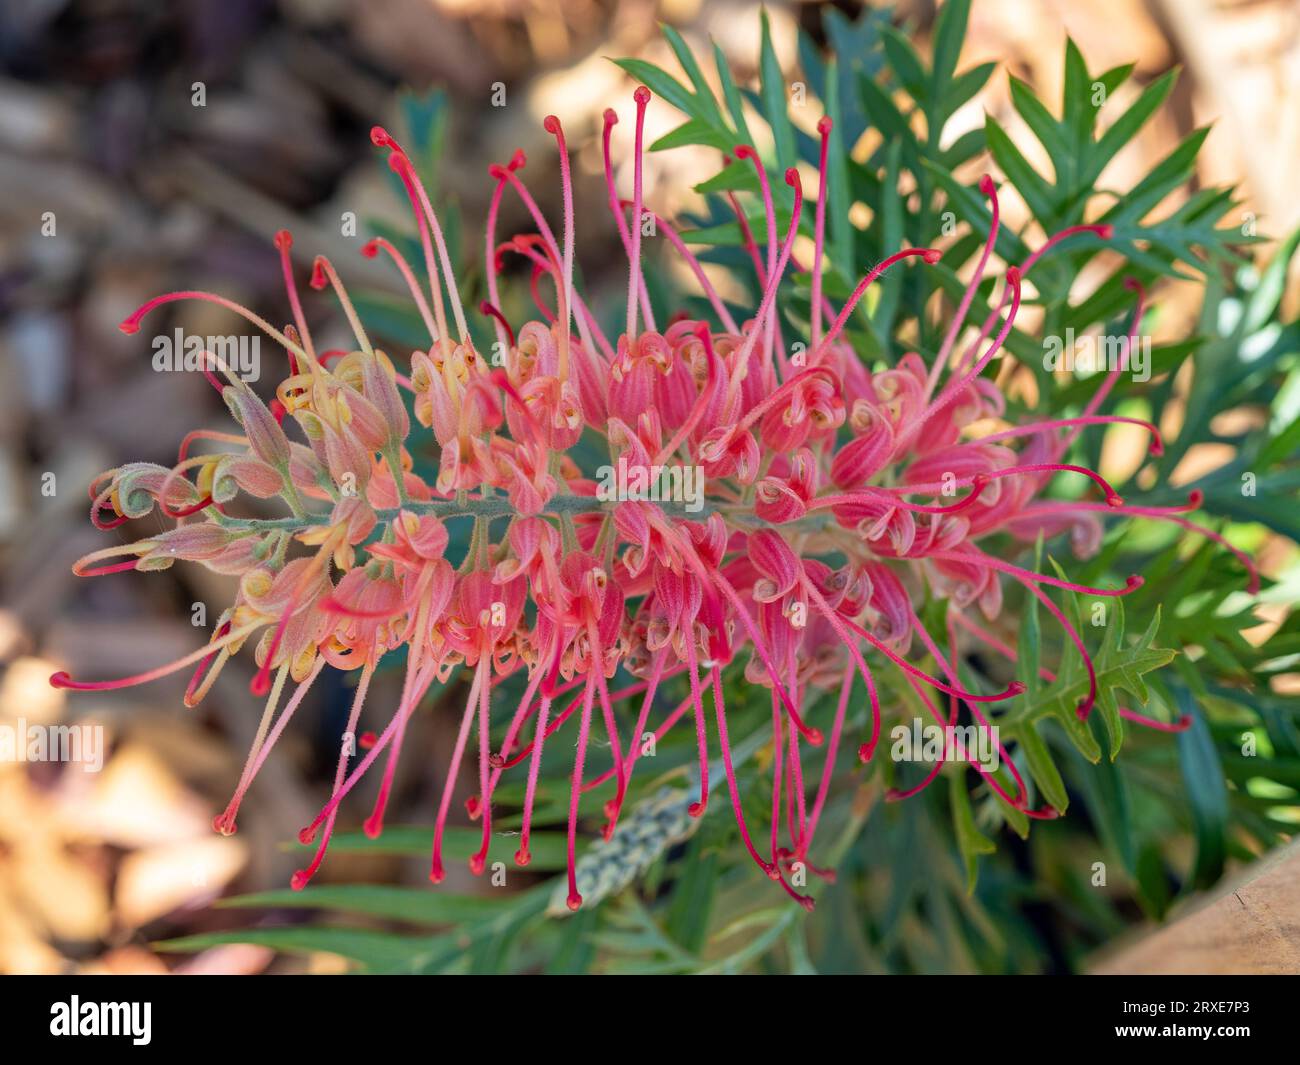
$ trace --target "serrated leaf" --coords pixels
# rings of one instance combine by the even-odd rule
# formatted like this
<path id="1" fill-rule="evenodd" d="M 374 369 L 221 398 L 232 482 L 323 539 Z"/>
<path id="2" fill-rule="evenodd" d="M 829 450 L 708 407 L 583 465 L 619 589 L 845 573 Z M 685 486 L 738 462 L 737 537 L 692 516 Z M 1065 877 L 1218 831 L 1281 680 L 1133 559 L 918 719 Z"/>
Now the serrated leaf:
<path id="1" fill-rule="evenodd" d="M 985 134 L 989 149 L 995 160 L 1024 199 L 1034 216 L 1049 230 L 1053 228 L 1056 215 L 1053 190 L 1028 162 L 999 124 L 992 116 L 985 116 Z"/>
<path id="2" fill-rule="evenodd" d="M 1101 174 L 1107 164 L 1125 144 L 1129 142 L 1147 122 L 1171 92 L 1177 77 L 1177 69 L 1167 72 L 1146 88 L 1135 102 L 1106 131 L 1097 141 L 1095 147 L 1088 154 L 1088 160 L 1077 180 L 1078 186 L 1091 186 Z"/>
<path id="3" fill-rule="evenodd" d="M 712 92 L 692 51 L 678 31 L 666 23 L 660 23 L 661 30 L 695 90 L 694 97 L 700 112 L 706 123 L 716 126 L 722 126 L 722 116 Z"/>
<path id="4" fill-rule="evenodd" d="M 1065 131 L 1040 100 L 1029 85 L 1018 78 L 1011 76 L 1009 82 L 1013 105 L 1031 131 L 1043 146 L 1053 163 L 1057 184 L 1061 183 L 1069 173 L 1071 149 Z"/>
<path id="5" fill-rule="evenodd" d="M 1099 699 L 1104 692 L 1112 700 L 1116 691 L 1128 692 L 1142 706 L 1148 701 L 1148 690 L 1142 676 L 1171 663 L 1177 654 L 1173 649 L 1151 647 L 1159 627 L 1160 610 L 1158 606 L 1148 629 L 1132 646 L 1116 647 L 1114 642 L 1107 640 L 1093 660 Z M 1010 724 L 1029 723 L 1050 714 L 1062 724 L 1083 755 L 1094 762 L 1101 758 L 1101 751 L 1083 722 L 1079 721 L 1076 709 L 1088 692 L 1088 677 L 1076 669 L 1072 673 L 1063 668 L 1056 682 L 1033 698 L 1024 700 L 1005 720 Z M 1078 652 L 1067 642 L 1063 652 L 1068 663 L 1077 659 Z"/>

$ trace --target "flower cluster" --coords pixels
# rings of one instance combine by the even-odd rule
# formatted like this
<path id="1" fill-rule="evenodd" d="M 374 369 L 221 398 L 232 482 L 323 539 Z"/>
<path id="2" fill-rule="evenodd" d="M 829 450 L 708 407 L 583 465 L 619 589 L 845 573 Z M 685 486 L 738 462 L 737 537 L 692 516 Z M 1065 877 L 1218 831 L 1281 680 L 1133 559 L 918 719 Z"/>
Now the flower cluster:
<path id="1" fill-rule="evenodd" d="M 1048 250 L 1084 230 L 1107 239 L 1108 226 L 1079 226 L 1051 236 L 1026 262 L 1005 269 L 999 302 L 978 329 L 964 327 L 999 233 L 998 199 L 990 178 L 979 186 L 993 209 L 989 236 L 934 360 L 911 354 L 873 373 L 845 339 L 845 325 L 883 272 L 938 262 L 937 249 L 902 249 L 871 269 L 837 312 L 821 288 L 830 120 L 821 120 L 821 176 L 812 259 L 805 268 L 792 255 L 804 208 L 800 174 L 786 172 L 793 212 L 782 236 L 768 176 L 753 147 L 737 146 L 728 165 L 753 167 L 767 221 L 765 249 L 736 209 L 763 296 L 751 319 L 739 323 L 673 227 L 655 215 L 655 224 L 698 279 L 714 320 L 655 322 L 642 273 L 642 130 L 650 93 L 637 89 L 632 201 L 617 197 L 610 156 L 615 113 L 606 111 L 603 138 L 608 201 L 629 262 L 626 330 L 611 342 L 574 286 L 574 203 L 564 131 L 554 116 L 544 124 L 558 145 L 564 216 L 558 239 L 519 176 L 523 154 L 495 167 L 484 249 L 488 315 L 498 341 L 487 357 L 474 346 L 440 221 L 408 156 L 384 129 L 372 133 L 409 196 L 424 260 L 423 280 L 389 241 L 371 240 L 362 254 L 391 258 L 428 330 L 430 345 L 401 362 L 374 348 L 331 262 L 318 256 L 309 284 L 335 293 L 355 333 L 355 351 L 317 350 L 299 299 L 286 232 L 277 237 L 293 324 L 280 329 L 243 307 L 206 292 L 174 292 L 149 301 L 121 325 L 130 334 L 152 310 L 175 300 L 208 300 L 241 315 L 284 348 L 289 370 L 268 404 L 219 359 L 209 374 L 241 431 L 191 433 L 172 468 L 140 463 L 109 470 L 91 487 L 93 523 L 105 530 L 158 510 L 168 530 L 82 558 L 79 575 L 165 568 L 181 558 L 239 578 L 239 591 L 204 648 L 146 674 L 91 684 L 58 673 L 52 683 L 72 689 L 115 689 L 195 666 L 184 700 L 196 705 L 229 659 L 251 641 L 265 713 L 234 796 L 214 827 L 232 833 L 246 791 L 325 667 L 358 674 L 346 737 L 356 736 L 371 680 L 385 655 L 406 650 L 401 700 L 349 772 L 353 749 L 341 746 L 331 797 L 300 837 L 318 850 L 292 882 L 302 888 L 320 866 L 343 798 L 384 757 L 377 801 L 364 830 L 378 835 L 409 720 L 428 690 L 468 672 L 468 693 L 436 816 L 430 879 L 444 878 L 442 841 L 460 768 L 476 736 L 478 792 L 468 805 L 483 834 L 470 869 L 482 872 L 492 832 L 494 791 L 507 771 L 527 777 L 517 861 L 526 866 L 543 746 L 570 721 L 569 906 L 581 905 L 573 866 L 582 793 L 607 789 L 605 836 L 614 834 L 653 714 L 657 737 L 685 719 L 698 745 L 698 818 L 710 799 L 710 749 L 719 751 L 739 835 L 753 862 L 803 904 L 790 871 L 807 861 L 836 767 L 855 680 L 862 678 L 871 708 L 857 758 L 871 761 L 881 738 L 882 709 L 872 666 L 896 668 L 940 724 L 954 724 L 961 707 L 985 730 L 988 705 L 1017 697 L 1019 682 L 992 696 L 964 690 L 956 678 L 955 629 L 1015 658 L 982 621 L 998 617 L 1008 581 L 1039 600 L 1083 658 L 1092 684 L 1077 712 L 1086 717 L 1097 691 L 1088 647 L 1046 588 L 1122 597 L 1142 582 L 1088 588 L 1020 566 L 983 546 L 996 533 L 1027 543 L 1065 533 L 1081 557 L 1099 546 L 1102 515 L 1134 515 L 1192 525 L 1175 509 L 1128 507 L 1096 471 L 1061 461 L 1078 432 L 1122 421 L 1144 426 L 1154 453 L 1162 446 L 1154 424 L 1097 413 L 1123 367 L 1109 373 L 1079 417 L 1002 427 L 1004 397 L 985 370 L 999 356 L 1019 310 L 1024 280 Z M 773 800 L 770 842 L 751 835 L 733 761 L 722 671 L 739 660 L 747 682 L 771 691 Z M 611 462 L 642 469 L 681 463 L 703 469 L 705 506 L 689 516 L 670 501 L 604 500 L 570 453 L 584 433 L 603 439 Z M 514 330 L 499 308 L 498 279 L 507 255 L 527 261 L 539 316 Z M 811 276 L 808 343 L 787 345 L 776 300 L 791 270 Z M 1009 756 L 996 773 L 977 767 L 990 789 L 1027 815 L 1042 817 Z M 440 450 L 433 482 L 416 474 L 407 443 L 413 419 L 432 430 Z M 495 219 L 507 192 L 523 200 L 536 229 L 498 244 Z M 1073 503 L 1044 495 L 1056 475 L 1086 478 L 1096 489 Z M 828 733 L 808 722 L 805 709 L 826 688 L 840 693 Z M 918 619 L 921 605 L 945 600 L 950 630 L 938 641 Z M 237 517 L 235 503 L 243 497 L 281 501 L 285 517 Z M 473 522 L 464 560 L 448 559 L 450 521 Z M 525 694 L 502 713 L 493 690 L 519 673 Z M 824 744 L 823 772 L 815 789 L 805 782 L 801 757 Z M 586 771 L 594 731 L 613 756 L 605 774 Z M 656 699 L 681 675 L 690 693 L 663 717 Z M 1144 294 L 1136 284 L 1130 348 L 1143 318 Z M 918 652 L 939 664 L 933 676 L 907 657 Z M 1176 728 L 1124 709 L 1129 720 Z"/>

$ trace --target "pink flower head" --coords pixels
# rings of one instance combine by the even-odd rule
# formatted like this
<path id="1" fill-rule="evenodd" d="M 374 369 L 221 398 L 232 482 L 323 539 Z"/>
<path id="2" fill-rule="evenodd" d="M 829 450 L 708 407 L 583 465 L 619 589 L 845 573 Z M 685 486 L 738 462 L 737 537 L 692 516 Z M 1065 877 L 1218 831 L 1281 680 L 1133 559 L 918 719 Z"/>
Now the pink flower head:
<path id="1" fill-rule="evenodd" d="M 1195 529 L 1178 508 L 1129 507 L 1096 471 L 1061 460 L 1076 434 L 1093 426 L 1129 421 L 1159 437 L 1153 424 L 1095 413 L 1121 370 L 1111 372 L 1081 416 L 979 432 L 1005 412 L 1004 396 L 985 370 L 1002 352 L 1021 305 L 1023 282 L 1044 250 L 1082 230 L 1108 237 L 1103 225 L 1065 230 L 1003 276 L 1000 299 L 963 352 L 956 345 L 999 234 L 998 192 L 988 177 L 979 184 L 993 217 L 987 241 L 934 361 L 909 352 L 894 367 L 871 371 L 843 335 L 866 290 L 887 271 L 924 269 L 940 259 L 936 249 L 901 249 L 870 269 L 838 312 L 822 289 L 829 119 L 821 121 L 821 181 L 815 219 L 810 343 L 796 348 L 782 335 L 777 303 L 805 206 L 799 173 L 787 171 L 791 216 L 782 235 L 766 170 L 751 146 L 736 147 L 733 165 L 754 167 L 767 223 L 763 250 L 739 215 L 763 295 L 749 320 L 738 324 L 687 246 L 662 218 L 655 223 L 698 280 L 714 320 L 675 319 L 657 328 L 641 271 L 644 118 L 651 94 L 636 90 L 632 200 L 618 199 L 610 159 L 615 113 L 606 112 L 603 139 L 609 205 L 628 260 L 626 330 L 610 340 L 573 284 L 575 210 L 565 135 L 558 118 L 545 119 L 559 151 L 564 215 L 557 236 L 519 176 L 523 154 L 489 172 L 495 183 L 484 243 L 488 317 L 501 358 L 476 350 L 438 217 L 409 157 L 384 129 L 373 130 L 412 206 L 424 277 L 381 238 L 362 249 L 393 260 L 429 334 L 403 364 L 373 347 L 333 265 L 318 257 L 310 284 L 334 291 L 356 336 L 352 352 L 317 352 L 299 299 L 287 233 L 277 237 L 293 324 L 280 329 L 243 307 L 206 292 L 173 292 L 148 302 L 122 324 L 130 334 L 153 309 L 180 299 L 207 300 L 242 316 L 284 348 L 287 372 L 268 405 L 229 369 L 212 375 L 241 432 L 191 434 L 172 469 L 136 464 L 112 469 L 91 487 L 93 523 L 107 529 L 158 510 L 169 530 L 85 557 L 75 570 L 85 576 L 192 561 L 241 577 L 238 595 L 205 647 L 140 676 L 87 684 L 57 673 L 54 684 L 75 689 L 121 688 L 196 665 L 186 699 L 193 704 L 252 636 L 265 717 L 233 798 L 215 825 L 231 833 L 241 800 L 324 667 L 360 673 L 330 798 L 300 837 L 319 846 L 292 883 L 301 888 L 320 866 L 342 801 L 381 758 L 386 762 L 366 832 L 379 833 L 409 720 L 432 685 L 469 680 L 437 811 L 429 878 L 444 879 L 443 840 L 462 763 L 476 761 L 479 787 L 467 810 L 483 829 L 470 869 L 482 872 L 492 837 L 495 789 L 506 772 L 525 779 L 518 864 L 527 865 L 544 747 L 558 730 L 573 753 L 568 795 L 568 903 L 581 906 L 575 867 L 581 794 L 602 791 L 606 835 L 615 833 L 648 730 L 658 739 L 680 723 L 695 736 L 692 817 L 704 816 L 720 774 L 745 849 L 759 868 L 806 907 L 790 873 L 811 853 L 859 677 L 866 688 L 869 724 L 857 747 L 862 762 L 875 758 L 887 712 L 873 670 L 894 669 L 941 724 L 964 708 L 983 730 L 990 710 L 1024 691 L 1019 681 L 992 695 L 966 691 L 955 677 L 955 655 L 921 625 L 921 603 L 943 600 L 951 626 L 1010 653 L 980 622 L 1001 616 L 1008 583 L 1039 600 L 1081 657 L 1092 683 L 1077 712 L 1086 718 L 1098 693 L 1089 649 L 1049 590 L 1123 597 L 1141 582 L 1093 588 L 1023 567 L 986 543 L 999 533 L 1023 543 L 1066 532 L 1080 555 L 1097 550 L 1101 514 L 1153 518 Z M 771 698 L 771 837 L 759 840 L 748 826 L 759 811 L 740 793 L 722 674 L 732 662 Z M 399 702 L 360 753 L 351 746 L 377 665 L 403 648 L 406 666 Z M 570 454 L 584 432 L 605 440 L 613 469 L 645 475 L 646 494 L 609 499 Z M 529 265 L 539 317 L 513 325 L 500 310 L 499 273 L 506 254 Z M 440 450 L 433 484 L 417 474 L 408 445 L 412 416 L 434 434 Z M 980 770 L 990 788 L 1021 812 L 1039 817 L 1009 757 L 1005 776 Z M 535 230 L 497 243 L 496 215 L 506 193 L 520 197 Z M 691 471 L 703 477 L 694 498 L 663 498 L 651 490 Z M 466 556 L 448 559 L 449 522 L 472 522 Z M 246 498 L 281 500 L 283 517 L 240 517 Z M 1075 502 L 1044 494 L 1056 477 L 1074 478 L 1088 490 Z M 809 747 L 825 748 L 820 782 L 805 781 L 802 760 Z M 829 721 L 808 720 L 822 690 L 839 693 Z M 499 685 L 517 674 L 524 694 L 502 710 Z M 592 776 L 586 763 L 598 736 L 611 768 Z M 676 677 L 685 696 L 664 716 L 658 702 Z M 911 661 L 913 650 L 935 658 L 937 676 Z M 1139 290 L 1131 330 L 1136 336 L 1146 301 Z"/>

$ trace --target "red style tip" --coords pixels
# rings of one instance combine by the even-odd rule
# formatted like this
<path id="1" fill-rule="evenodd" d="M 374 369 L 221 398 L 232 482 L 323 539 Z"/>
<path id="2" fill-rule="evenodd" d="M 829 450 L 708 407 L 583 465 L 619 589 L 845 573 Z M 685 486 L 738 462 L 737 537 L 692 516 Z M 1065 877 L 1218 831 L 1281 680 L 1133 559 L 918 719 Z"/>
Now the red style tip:
<path id="1" fill-rule="evenodd" d="M 328 283 L 324 268 L 325 258 L 318 255 L 313 262 L 313 267 L 311 277 L 309 283 L 312 288 L 318 291 L 324 289 Z"/>
<path id="2" fill-rule="evenodd" d="M 468 864 L 471 873 L 476 876 L 482 875 L 485 865 L 485 859 L 481 854 L 476 854 L 470 857 Z"/>
<path id="3" fill-rule="evenodd" d="M 1014 680 L 1008 684 L 1006 691 L 1007 698 L 1014 697 L 1024 693 L 1026 690 L 1026 685 L 1018 680 Z"/>
<path id="4" fill-rule="evenodd" d="M 634 100 L 639 104 L 644 105 L 648 104 L 651 99 L 652 95 L 650 91 L 646 86 L 638 86 L 634 93 Z"/>
<path id="5" fill-rule="evenodd" d="M 379 147 L 389 147 L 400 151 L 400 147 L 383 126 L 376 125 L 371 128 L 370 135 L 371 142 Z"/>
<path id="6" fill-rule="evenodd" d="M 282 252 L 286 252 L 293 246 L 293 239 L 291 233 L 286 229 L 281 229 L 274 235 L 274 243 L 276 248 Z"/>
<path id="7" fill-rule="evenodd" d="M 813 727 L 806 730 L 805 737 L 808 743 L 815 747 L 821 746 L 824 741 L 824 735 L 821 729 Z"/>
<path id="8" fill-rule="evenodd" d="M 298 870 L 293 873 L 290 882 L 291 889 L 295 891 L 301 891 L 306 887 L 310 879 L 309 874 L 304 870 Z"/>
<path id="9" fill-rule="evenodd" d="M 981 178 L 978 186 L 981 193 L 985 196 L 993 196 L 996 190 L 996 186 L 990 175 L 985 174 Z"/>
<path id="10" fill-rule="evenodd" d="M 445 878 L 445 871 L 439 866 L 430 869 L 429 877 L 429 881 L 436 885 L 441 883 Z"/>
<path id="11" fill-rule="evenodd" d="M 269 692 L 271 685 L 270 669 L 263 669 L 258 672 L 251 682 L 249 687 L 250 693 L 256 697 L 265 697 Z"/>
<path id="12" fill-rule="evenodd" d="M 381 835 L 383 826 L 382 815 L 377 816 L 374 813 L 363 822 L 363 833 L 370 839 L 376 839 Z"/>
<path id="13" fill-rule="evenodd" d="M 582 896 L 575 892 L 569 894 L 566 900 L 566 904 L 569 910 L 576 913 L 581 907 L 583 902 Z"/>
<path id="14" fill-rule="evenodd" d="M 786 184 L 792 187 L 800 186 L 800 177 L 797 170 L 793 167 L 787 169 L 784 176 Z"/>
<path id="15" fill-rule="evenodd" d="M 874 753 L 874 744 L 868 742 L 860 745 L 857 752 L 857 756 L 860 762 L 865 763 L 870 761 Z"/>
<path id="16" fill-rule="evenodd" d="M 505 766 L 505 758 L 499 753 L 495 753 L 489 754 L 489 765 L 495 769 L 503 769 Z"/>
<path id="17" fill-rule="evenodd" d="M 1097 227 L 1096 233 L 1101 239 L 1108 240 L 1112 239 L 1114 235 L 1114 227 L 1110 224 L 1102 224 Z"/>
<path id="18" fill-rule="evenodd" d="M 818 122 L 817 127 L 819 133 L 825 135 L 829 134 L 833 128 L 833 121 L 829 115 L 823 115 Z"/>
<path id="19" fill-rule="evenodd" d="M 317 826 L 308 826 L 299 831 L 297 838 L 302 845 L 309 845 L 314 842 L 317 832 Z"/>
<path id="20" fill-rule="evenodd" d="M 361 749 L 366 750 L 372 749 L 377 743 L 377 735 L 372 731 L 367 731 L 361 735 L 358 741 L 358 745 Z"/>
<path id="21" fill-rule="evenodd" d="M 1188 493 L 1188 506 L 1192 509 L 1200 509 L 1204 500 L 1204 492 L 1200 489 L 1194 489 Z"/>
<path id="22" fill-rule="evenodd" d="M 554 115 L 548 115 L 544 118 L 543 125 L 544 130 L 552 135 L 556 135 L 561 132 L 562 128 L 559 119 Z"/>
<path id="23" fill-rule="evenodd" d="M 690 804 L 687 811 L 690 817 L 695 818 L 702 816 L 706 809 L 705 804 L 697 801 Z"/>
<path id="24" fill-rule="evenodd" d="M 939 262 L 942 257 L 942 252 L 937 249 L 925 249 L 922 254 L 923 261 L 930 265 L 933 265 Z"/>
<path id="25" fill-rule="evenodd" d="M 465 801 L 465 809 L 468 817 L 472 820 L 477 819 L 482 809 L 482 804 L 478 795 L 471 795 Z"/>
<path id="26" fill-rule="evenodd" d="M 72 681 L 69 673 L 65 671 L 58 671 L 51 675 L 49 679 L 49 683 L 51 687 L 58 689 L 68 688 L 72 687 Z"/>
<path id="27" fill-rule="evenodd" d="M 531 861 L 531 855 L 528 850 L 521 848 L 515 852 L 514 856 L 516 864 L 521 867 L 525 867 L 529 865 Z"/>
<path id="28" fill-rule="evenodd" d="M 1142 587 L 1146 580 L 1140 575 L 1136 574 L 1132 574 L 1127 578 L 1125 583 L 1126 591 L 1134 591 Z"/>
<path id="29" fill-rule="evenodd" d="M 612 127 L 618 123 L 619 119 L 617 113 L 611 108 L 606 108 L 603 114 L 603 121 L 606 128 Z"/>
<path id="30" fill-rule="evenodd" d="M 801 896 L 796 900 L 807 913 L 813 913 L 815 909 L 815 900 L 810 896 Z"/>
<path id="31" fill-rule="evenodd" d="M 360 250 L 362 256 L 369 259 L 373 259 L 377 257 L 379 250 L 379 244 L 377 239 L 372 239 L 364 245 Z"/>
<path id="32" fill-rule="evenodd" d="M 1019 286 L 1021 279 L 1021 269 L 1017 266 L 1011 266 L 1007 268 L 1006 275 L 1007 283 Z"/>
<path id="33" fill-rule="evenodd" d="M 757 152 L 752 146 L 745 144 L 735 146 L 734 154 L 737 159 L 757 159 Z"/>
<path id="34" fill-rule="evenodd" d="M 480 313 L 490 316 L 496 320 L 508 334 L 510 346 L 514 347 L 516 343 L 515 333 L 502 312 L 489 301 L 483 299 L 479 306 Z M 508 379 L 503 372 L 500 376 L 508 382 Z"/>
<path id="35" fill-rule="evenodd" d="M 211 824 L 214 831 L 223 836 L 231 836 L 236 834 L 237 828 L 235 820 L 224 812 L 215 816 L 212 820 Z"/>
<path id="36" fill-rule="evenodd" d="M 140 321 L 138 316 L 132 315 L 119 324 L 119 330 L 126 335 L 134 335 L 138 333 L 140 328 Z"/>
<path id="37" fill-rule="evenodd" d="M 1115 507 L 1120 507 L 1124 505 L 1124 499 L 1117 494 L 1112 494 L 1107 497 L 1106 502 L 1108 506 Z"/>

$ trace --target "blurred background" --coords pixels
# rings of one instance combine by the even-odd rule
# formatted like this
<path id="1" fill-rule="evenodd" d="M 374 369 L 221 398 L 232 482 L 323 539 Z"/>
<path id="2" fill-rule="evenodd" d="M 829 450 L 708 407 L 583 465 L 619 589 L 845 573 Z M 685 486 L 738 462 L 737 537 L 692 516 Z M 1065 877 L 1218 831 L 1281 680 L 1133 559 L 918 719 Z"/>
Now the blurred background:
<path id="1" fill-rule="evenodd" d="M 540 127 L 545 113 L 560 114 L 574 151 L 580 202 L 601 202 L 599 115 L 610 104 L 628 111 L 633 84 L 609 59 L 629 55 L 673 65 L 656 23 L 669 22 L 697 49 L 717 41 L 742 85 L 753 77 L 760 25 L 753 5 L 727 0 L 185 0 L 6 0 L 0 20 L 0 602 L 0 720 L 97 723 L 105 729 L 108 756 L 99 774 L 68 765 L 0 763 L 0 972 L 331 971 L 342 964 L 331 956 L 287 957 L 260 947 L 228 946 L 187 959 L 155 954 L 151 940 L 238 924 L 245 916 L 209 907 L 219 895 L 284 886 L 299 860 L 284 848 L 327 793 L 348 692 L 318 691 L 268 763 L 231 839 L 210 831 L 237 778 L 260 711 L 248 693 L 247 657 L 231 664 L 199 710 L 184 710 L 180 677 L 120 693 L 67 696 L 46 684 L 56 668 L 95 678 L 133 673 L 192 650 L 205 636 L 189 622 L 198 602 L 214 617 L 231 598 L 231 585 L 199 568 L 78 581 L 68 567 L 81 554 L 150 532 L 149 521 L 101 534 L 86 519 L 86 485 L 101 471 L 131 459 L 172 464 L 179 440 L 194 427 L 228 428 L 224 408 L 200 375 L 151 373 L 147 338 L 122 336 L 116 323 L 151 295 L 179 288 L 206 288 L 238 299 L 278 322 L 287 316 L 271 234 L 291 228 L 304 277 L 313 254 L 326 252 L 347 279 L 392 289 L 393 277 L 355 254 L 370 219 L 405 221 L 366 133 L 374 122 L 397 125 L 397 91 L 445 88 L 451 105 L 440 191 L 459 205 L 472 258 L 491 186 L 485 168 L 524 148 L 530 187 L 549 216 L 559 217 L 553 142 Z M 1213 122 L 1198 181 L 1237 184 L 1260 234 L 1284 234 L 1300 222 L 1300 6 L 1293 0 L 975 0 L 961 65 L 996 59 L 1002 67 L 962 115 L 975 126 L 986 109 L 1017 135 L 1025 132 L 1008 102 L 1007 71 L 1058 100 L 1063 40 L 1071 34 L 1095 70 L 1134 61 L 1140 86 L 1176 64 L 1185 71 L 1169 103 L 1106 173 L 1109 187 L 1126 187 L 1196 127 Z M 451 737 L 448 715 L 419 714 L 400 771 L 392 822 L 429 821 Z M 622 254 L 604 211 L 580 218 L 578 256 L 597 302 L 625 284 Z M 647 160 L 648 202 L 669 219 L 692 204 L 691 184 L 717 167 L 687 151 Z M 334 853 L 318 881 L 418 882 L 419 862 Z M 777 53 L 796 78 L 798 29 L 820 40 L 825 4 L 769 4 Z M 231 329 L 222 313 L 197 303 L 176 309 L 168 323 L 203 335 Z M 900 0 L 894 15 L 924 48 L 935 5 Z M 307 301 L 323 347 L 341 322 L 325 301 Z M 1165 303 L 1161 329 L 1177 333 L 1197 310 L 1193 291 L 1180 326 L 1177 291 Z M 647 122 L 651 138 L 678 124 L 677 112 L 656 103 Z M 524 220 L 508 200 L 499 232 L 511 234 Z M 362 220 L 356 237 L 340 234 L 345 211 Z M 505 87 L 505 107 L 492 106 L 495 83 Z"/>

